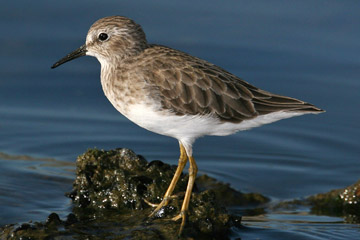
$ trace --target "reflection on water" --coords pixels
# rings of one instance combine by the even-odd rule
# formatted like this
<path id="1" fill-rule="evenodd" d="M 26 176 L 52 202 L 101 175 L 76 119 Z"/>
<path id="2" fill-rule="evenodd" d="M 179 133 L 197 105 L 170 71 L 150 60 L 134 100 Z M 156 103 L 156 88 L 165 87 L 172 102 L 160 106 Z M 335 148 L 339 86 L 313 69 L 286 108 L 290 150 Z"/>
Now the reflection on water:
<path id="1" fill-rule="evenodd" d="M 149 41 L 167 45 L 206 59 L 230 71 L 256 86 L 273 92 L 298 98 L 312 103 L 326 110 L 324 114 L 290 119 L 227 137 L 208 137 L 197 140 L 194 150 L 200 173 L 206 173 L 224 182 L 228 182 L 237 190 L 248 192 L 260 192 L 276 201 L 301 197 L 350 185 L 358 179 L 360 154 L 359 99 L 359 86 L 360 64 L 358 56 L 360 31 L 356 23 L 360 21 L 360 6 L 347 1 L 330 1 L 326 3 L 307 1 L 288 2 L 278 1 L 259 1 L 255 2 L 233 1 L 222 3 L 211 0 L 205 6 L 202 2 L 136 1 L 97 2 L 80 0 L 69 5 L 61 2 L 54 3 L 20 1 L 22 8 L 11 2 L 4 3 L 0 11 L 2 18 L 0 24 L 5 34 L 0 35 L 1 44 L 0 73 L 0 151 L 6 153 L 0 155 L 0 224 L 33 220 L 43 220 L 53 210 L 65 217 L 71 204 L 63 194 L 71 189 L 76 156 L 93 147 L 108 149 L 119 147 L 127 147 L 151 160 L 157 159 L 176 164 L 178 156 L 178 145 L 176 140 L 151 133 L 134 125 L 114 110 L 103 95 L 99 81 L 99 63 L 90 57 L 81 59 L 58 70 L 50 70 L 51 64 L 66 53 L 82 44 L 89 26 L 97 19 L 108 15 L 121 14 L 135 19 L 144 27 Z M 279 213 L 270 211 L 264 215 L 244 218 L 245 227 L 237 235 L 244 239 L 260 238 L 267 239 L 339 239 L 345 237 L 355 239 L 359 232 L 359 226 L 342 223 L 341 219 L 297 213 Z"/>

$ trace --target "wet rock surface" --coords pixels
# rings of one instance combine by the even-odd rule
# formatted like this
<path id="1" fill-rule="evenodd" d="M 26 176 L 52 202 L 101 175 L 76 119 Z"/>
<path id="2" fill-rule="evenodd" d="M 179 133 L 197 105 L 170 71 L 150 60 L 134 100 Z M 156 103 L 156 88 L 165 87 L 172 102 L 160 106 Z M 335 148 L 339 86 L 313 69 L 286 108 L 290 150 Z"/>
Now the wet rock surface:
<path id="1" fill-rule="evenodd" d="M 19 225 L 8 225 L 0 228 L 0 239 L 176 239 L 181 222 L 175 222 L 169 219 L 179 214 L 188 178 L 186 174 L 182 175 L 174 191 L 175 195 L 168 206 L 164 207 L 152 218 L 148 217 L 153 209 L 145 203 L 144 199 L 153 203 L 159 203 L 171 180 L 176 168 L 157 160 L 149 162 L 129 149 L 119 149 L 107 151 L 92 149 L 77 158 L 77 168 L 73 191 L 67 194 L 73 201 L 73 212 L 67 218 L 62 221 L 56 213 L 51 213 L 45 222 L 26 223 Z M 241 227 L 241 217 L 229 213 L 224 206 L 250 206 L 255 208 L 263 205 L 270 200 L 259 194 L 244 194 L 236 191 L 227 185 L 205 175 L 197 178 L 190 204 L 186 227 L 182 235 L 182 239 L 226 239 L 231 232 L 231 228 Z"/>
<path id="2" fill-rule="evenodd" d="M 334 216 L 339 217 L 343 217 L 345 222 L 352 223 L 360 223 L 360 180 L 354 184 L 342 189 L 338 189 L 330 191 L 326 193 L 317 194 L 300 200 L 295 200 L 281 203 L 275 207 L 278 208 L 293 208 L 297 205 L 308 206 L 310 207 L 310 213 L 320 215 Z"/>
<path id="3" fill-rule="evenodd" d="M 310 197 L 306 199 L 306 203 L 311 204 L 311 212 L 315 214 L 335 216 L 339 216 L 344 217 L 344 220 L 350 223 L 360 223 L 360 180 L 354 184 L 342 189 L 333 190 L 327 193 L 319 194 Z"/>

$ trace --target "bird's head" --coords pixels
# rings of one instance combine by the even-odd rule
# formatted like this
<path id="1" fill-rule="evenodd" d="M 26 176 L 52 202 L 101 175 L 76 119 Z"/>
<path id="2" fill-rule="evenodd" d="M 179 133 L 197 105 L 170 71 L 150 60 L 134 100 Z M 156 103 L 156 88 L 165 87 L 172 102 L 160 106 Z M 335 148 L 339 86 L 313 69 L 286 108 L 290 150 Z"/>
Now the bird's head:
<path id="1" fill-rule="evenodd" d="M 86 43 L 79 48 L 64 57 L 54 64 L 51 68 L 55 68 L 66 62 L 70 61 L 76 58 L 87 55 L 96 57 L 101 64 L 107 64 L 112 61 L 120 61 L 130 56 L 136 55 L 145 49 L 148 46 L 145 34 L 140 25 L 128 18 L 120 16 L 113 16 L 100 19 L 91 26 L 86 37 Z"/>

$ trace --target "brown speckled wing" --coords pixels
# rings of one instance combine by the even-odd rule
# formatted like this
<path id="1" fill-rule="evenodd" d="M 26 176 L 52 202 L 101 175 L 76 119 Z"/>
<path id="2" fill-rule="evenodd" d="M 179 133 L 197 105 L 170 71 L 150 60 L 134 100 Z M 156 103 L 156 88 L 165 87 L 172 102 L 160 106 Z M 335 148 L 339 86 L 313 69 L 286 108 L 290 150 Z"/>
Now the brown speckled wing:
<path id="1" fill-rule="evenodd" d="M 152 70 L 151 76 L 148 80 L 157 90 L 162 103 L 163 108 L 167 109 L 178 115 L 201 115 L 212 114 L 222 120 L 236 123 L 262 115 L 278 111 L 300 111 L 313 112 L 322 111 L 314 106 L 299 100 L 288 97 L 277 95 L 264 91 L 253 86 L 232 74 L 212 64 L 179 51 L 161 46 L 154 45 L 147 50 L 147 54 L 155 54 L 149 63 Z M 167 62 L 162 62 L 160 57 L 156 57 L 166 55 Z"/>

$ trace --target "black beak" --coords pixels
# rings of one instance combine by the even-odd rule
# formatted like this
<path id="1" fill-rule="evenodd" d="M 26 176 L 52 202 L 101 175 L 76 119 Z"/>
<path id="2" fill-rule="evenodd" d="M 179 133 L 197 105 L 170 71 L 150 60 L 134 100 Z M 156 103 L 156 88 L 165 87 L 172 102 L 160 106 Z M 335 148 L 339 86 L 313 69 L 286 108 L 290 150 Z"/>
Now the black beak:
<path id="1" fill-rule="evenodd" d="M 51 66 L 51 69 L 53 69 L 67 62 L 79 57 L 84 56 L 85 56 L 87 51 L 86 49 L 86 45 L 85 44 L 81 46 L 81 47 L 65 56 L 65 57 L 56 62 L 55 64 Z"/>

